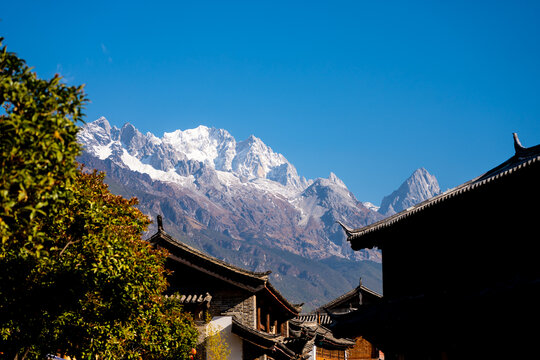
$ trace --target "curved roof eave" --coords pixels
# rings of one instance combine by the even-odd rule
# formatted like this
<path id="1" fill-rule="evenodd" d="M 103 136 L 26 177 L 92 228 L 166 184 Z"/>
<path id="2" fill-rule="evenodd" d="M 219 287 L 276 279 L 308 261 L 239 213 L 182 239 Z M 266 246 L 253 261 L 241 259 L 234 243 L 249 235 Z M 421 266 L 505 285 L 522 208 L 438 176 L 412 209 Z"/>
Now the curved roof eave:
<path id="1" fill-rule="evenodd" d="M 302 305 L 304 304 L 298 304 L 298 305 L 290 303 L 270 282 L 267 282 L 265 287 L 271 296 L 275 298 L 275 300 L 279 302 L 282 306 L 294 316 L 298 316 L 298 315 L 301 311 Z"/>

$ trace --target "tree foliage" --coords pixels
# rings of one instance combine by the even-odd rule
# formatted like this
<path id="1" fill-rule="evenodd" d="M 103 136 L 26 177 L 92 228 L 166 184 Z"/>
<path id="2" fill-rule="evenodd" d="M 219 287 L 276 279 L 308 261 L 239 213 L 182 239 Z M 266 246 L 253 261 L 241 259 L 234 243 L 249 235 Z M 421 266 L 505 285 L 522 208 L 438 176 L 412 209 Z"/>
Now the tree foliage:
<path id="1" fill-rule="evenodd" d="M 47 81 L 39 79 L 23 61 L 2 47 L 0 53 L 0 101 L 3 109 L 0 113 L 0 333 L 0 349 L 6 357 L 43 359 L 46 354 L 56 353 L 74 356 L 78 359 L 159 358 L 187 358 L 189 350 L 195 345 L 197 334 L 190 317 L 184 314 L 179 305 L 161 296 L 167 285 L 164 273 L 165 253 L 150 247 L 140 236 L 150 221 L 135 207 L 136 199 L 128 200 L 110 193 L 103 181 L 104 174 L 81 171 L 75 160 L 80 150 L 76 140 L 78 121 L 82 121 L 82 107 L 86 101 L 83 88 L 65 86 L 58 75 Z"/>

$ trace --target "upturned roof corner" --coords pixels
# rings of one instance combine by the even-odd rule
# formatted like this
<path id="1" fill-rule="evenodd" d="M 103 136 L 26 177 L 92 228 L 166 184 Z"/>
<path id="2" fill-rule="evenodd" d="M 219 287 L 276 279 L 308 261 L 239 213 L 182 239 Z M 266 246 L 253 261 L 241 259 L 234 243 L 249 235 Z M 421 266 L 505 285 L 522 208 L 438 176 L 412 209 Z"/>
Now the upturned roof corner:
<path id="1" fill-rule="evenodd" d="M 349 228 L 340 221 L 336 221 L 336 223 L 338 223 L 342 228 L 345 232 L 348 237 L 352 235 L 352 229 Z"/>

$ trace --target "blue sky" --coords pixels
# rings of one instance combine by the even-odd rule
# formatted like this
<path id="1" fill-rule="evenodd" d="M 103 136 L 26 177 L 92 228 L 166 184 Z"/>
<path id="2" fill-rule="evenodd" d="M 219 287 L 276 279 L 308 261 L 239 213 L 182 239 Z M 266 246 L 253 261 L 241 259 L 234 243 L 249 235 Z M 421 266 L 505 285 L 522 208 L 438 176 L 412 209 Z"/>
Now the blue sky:
<path id="1" fill-rule="evenodd" d="M 168 131 L 205 125 L 226 129 L 239 141 L 253 134 L 286 157 L 307 178 L 326 177 L 332 171 L 342 179 L 359 200 L 379 203 L 417 168 L 424 167 L 437 177 L 443 190 L 461 184 L 509 158 L 513 153 L 512 132 L 517 132 L 524 147 L 540 144 L 540 1 L 184 1 L 108 2 L 48 1 L 6 1 L 0 12 L 0 33 L 9 50 L 17 53 L 44 78 L 60 73 L 69 85 L 85 84 L 90 103 L 86 106 L 87 122 L 104 115 L 118 127 L 129 121 L 143 132 L 150 131 L 159 136 Z"/>

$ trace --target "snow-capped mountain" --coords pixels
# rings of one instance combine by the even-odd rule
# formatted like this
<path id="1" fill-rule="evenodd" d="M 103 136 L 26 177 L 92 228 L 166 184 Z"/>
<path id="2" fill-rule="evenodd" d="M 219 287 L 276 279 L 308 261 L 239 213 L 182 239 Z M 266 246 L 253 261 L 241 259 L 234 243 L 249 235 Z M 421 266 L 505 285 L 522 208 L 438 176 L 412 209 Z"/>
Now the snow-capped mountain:
<path id="1" fill-rule="evenodd" d="M 121 129 L 111 126 L 106 118 L 102 117 L 95 121 L 87 124 L 79 132 L 79 139 L 85 151 L 80 160 L 91 166 L 107 172 L 109 178 L 135 191 L 153 194 L 160 198 L 144 203 L 141 199 L 141 206 L 151 217 L 161 213 L 188 234 L 194 229 L 208 229 L 222 233 L 237 241 L 254 241 L 309 258 L 321 259 L 333 256 L 345 258 L 367 258 L 379 261 L 379 253 L 375 251 L 352 252 L 341 229 L 336 223 L 337 220 L 358 226 L 366 225 L 381 218 L 379 214 L 363 206 L 336 175 L 331 173 L 329 177 L 309 180 L 299 176 L 295 167 L 282 155 L 275 152 L 260 139 L 252 135 L 247 139 L 239 142 L 226 130 L 200 126 L 194 129 L 177 130 L 158 137 L 151 133 L 143 134 L 128 122 Z"/>
<path id="2" fill-rule="evenodd" d="M 111 127 L 106 118 L 102 117 L 97 120 L 84 126 L 79 135 L 79 139 L 87 153 L 102 160 L 109 158 L 133 171 L 148 174 L 153 180 L 160 181 L 176 182 L 184 184 L 193 183 L 195 179 L 191 177 L 194 163 L 197 168 L 205 167 L 216 172 L 222 183 L 226 183 L 228 177 L 232 176 L 243 183 L 257 183 L 258 179 L 267 181 L 258 181 L 260 187 L 264 182 L 275 189 L 274 181 L 282 185 L 281 190 L 287 192 L 301 191 L 309 185 L 308 180 L 299 177 L 294 166 L 287 161 L 283 155 L 276 153 L 259 139 L 253 135 L 241 142 L 237 142 L 232 135 L 225 130 L 200 126 L 194 129 L 182 130 L 165 133 L 161 139 L 150 133 L 142 134 L 132 125 L 128 123 L 121 128 Z"/>
<path id="3" fill-rule="evenodd" d="M 273 270 L 273 282 L 283 287 L 284 293 L 299 302 L 306 302 L 315 307 L 357 285 L 359 276 L 376 291 L 381 291 L 380 251 L 374 250 L 352 251 L 343 231 L 336 220 L 354 227 L 364 226 L 422 201 L 440 192 L 437 180 L 424 169 L 419 169 L 393 193 L 383 199 L 380 209 L 372 205 L 359 202 L 343 182 L 333 172 L 327 177 L 308 180 L 300 176 L 294 166 L 282 155 L 274 151 L 255 135 L 238 142 L 227 130 L 205 127 L 168 132 L 159 137 L 151 133 L 144 134 L 128 123 L 119 128 L 112 125 L 103 117 L 83 126 L 78 135 L 84 150 L 79 160 L 89 168 L 105 171 L 111 190 L 126 197 L 136 196 L 139 200 L 139 208 L 153 219 L 159 214 L 163 215 L 165 230 L 175 237 L 212 255 L 253 271 Z"/>
<path id="4" fill-rule="evenodd" d="M 369 209 L 373 210 L 374 211 L 379 212 L 377 211 L 381 208 L 378 206 L 377 206 L 374 204 L 370 202 L 365 201 L 364 200 L 363 205 Z"/>
<path id="5" fill-rule="evenodd" d="M 381 205 L 378 211 L 385 216 L 389 216 L 399 212 L 441 193 L 441 191 L 437 179 L 424 168 L 419 168 L 406 180 L 401 185 L 398 189 L 382 199 Z"/>
<path id="6" fill-rule="evenodd" d="M 238 142 L 227 130 L 204 127 L 170 132 L 159 137 L 151 133 L 143 134 L 129 123 L 117 129 L 103 117 L 83 126 L 78 135 L 83 148 L 79 161 L 92 168 L 107 172 L 106 181 L 114 193 L 139 199 L 139 208 L 153 219 L 160 213 L 163 217 L 164 226 L 171 235 L 214 256 L 253 271 L 273 270 L 272 279 L 292 300 L 316 307 L 357 285 L 359 276 L 376 291 L 381 291 L 380 251 L 375 250 L 353 252 L 336 220 L 361 227 L 382 218 L 380 214 L 363 206 L 336 175 L 331 173 L 329 177 L 308 180 L 298 175 L 296 168 L 282 155 L 274 151 L 255 135 Z"/>

